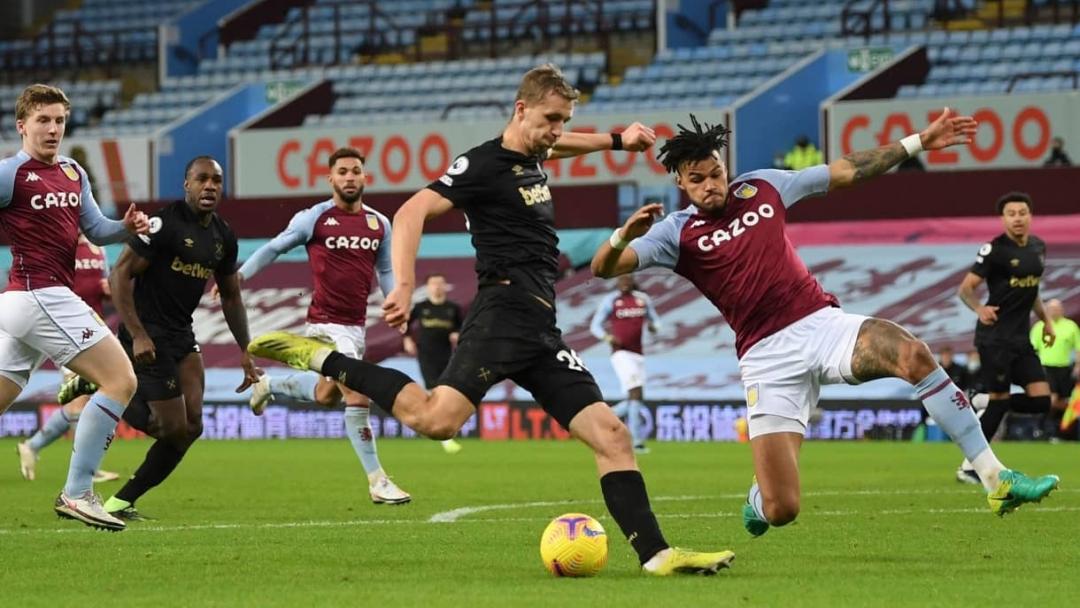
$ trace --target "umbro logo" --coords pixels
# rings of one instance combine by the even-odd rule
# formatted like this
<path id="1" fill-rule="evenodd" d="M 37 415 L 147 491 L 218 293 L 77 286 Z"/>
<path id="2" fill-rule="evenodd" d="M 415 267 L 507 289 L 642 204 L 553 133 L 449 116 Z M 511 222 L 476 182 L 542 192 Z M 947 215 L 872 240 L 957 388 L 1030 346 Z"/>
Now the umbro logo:
<path id="1" fill-rule="evenodd" d="M 691 228 L 695 228 L 702 225 L 706 224 L 708 222 L 705 220 L 696 220 L 691 224 Z"/>
<path id="2" fill-rule="evenodd" d="M 334 217 L 330 217 L 324 222 L 324 226 L 339 226 L 340 224 Z"/>
<path id="3" fill-rule="evenodd" d="M 41 178 L 33 171 L 28 172 L 26 177 L 25 182 L 35 182 L 40 181 Z"/>

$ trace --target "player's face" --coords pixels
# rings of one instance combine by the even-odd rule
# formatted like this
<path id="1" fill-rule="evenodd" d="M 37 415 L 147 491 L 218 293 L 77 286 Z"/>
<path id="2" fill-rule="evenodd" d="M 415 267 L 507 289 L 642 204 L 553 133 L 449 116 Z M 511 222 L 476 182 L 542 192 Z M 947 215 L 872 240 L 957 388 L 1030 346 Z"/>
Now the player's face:
<path id="1" fill-rule="evenodd" d="M 618 277 L 616 285 L 618 290 L 623 293 L 630 293 L 634 287 L 634 278 L 630 275 L 622 275 Z"/>
<path id="2" fill-rule="evenodd" d="M 720 156 L 718 151 L 714 151 L 710 157 L 706 159 L 684 163 L 676 175 L 676 184 L 681 190 L 685 191 L 694 205 L 704 212 L 709 213 L 719 213 L 725 207 L 728 190 L 728 176 L 726 167 Z"/>
<path id="3" fill-rule="evenodd" d="M 447 284 L 445 278 L 440 276 L 434 276 L 427 279 L 426 287 L 429 298 L 438 299 L 445 297 L 447 290 Z"/>
<path id="4" fill-rule="evenodd" d="M 187 202 L 196 212 L 207 213 L 215 211 L 223 196 L 223 172 L 221 166 L 214 160 L 202 159 L 193 164 L 184 182 L 185 196 Z"/>
<path id="5" fill-rule="evenodd" d="M 56 157 L 65 131 L 68 112 L 62 103 L 42 105 L 34 109 L 24 120 L 16 121 L 16 128 L 23 137 L 23 149 L 33 157 L 39 160 L 50 162 Z"/>
<path id="6" fill-rule="evenodd" d="M 574 102 L 554 92 L 549 92 L 540 102 L 529 105 L 522 101 L 518 101 L 515 106 L 515 111 L 524 144 L 532 153 L 541 154 L 551 148 L 562 135 L 567 124 L 572 118 Z"/>
<path id="7" fill-rule="evenodd" d="M 362 162 L 356 158 L 341 158 L 336 161 L 330 172 L 329 179 L 336 196 L 347 204 L 352 204 L 360 200 L 365 184 L 365 176 Z"/>
<path id="8" fill-rule="evenodd" d="M 1002 219 L 1006 232 L 1013 238 L 1019 238 L 1024 237 L 1029 233 L 1031 220 L 1031 214 L 1028 205 L 1024 202 L 1009 202 L 1004 205 L 1002 212 Z"/>

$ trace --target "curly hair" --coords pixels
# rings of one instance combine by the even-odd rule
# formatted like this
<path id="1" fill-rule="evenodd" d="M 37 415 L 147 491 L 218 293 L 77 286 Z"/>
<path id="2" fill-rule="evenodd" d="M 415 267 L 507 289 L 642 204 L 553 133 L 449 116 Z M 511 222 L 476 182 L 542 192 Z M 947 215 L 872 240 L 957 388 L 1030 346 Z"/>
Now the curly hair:
<path id="1" fill-rule="evenodd" d="M 713 125 L 699 122 L 695 115 L 690 114 L 692 130 L 678 123 L 679 133 L 666 141 L 659 151 L 657 158 L 670 173 L 675 173 L 685 162 L 692 162 L 709 158 L 714 152 L 726 147 L 730 130 L 720 124 Z"/>

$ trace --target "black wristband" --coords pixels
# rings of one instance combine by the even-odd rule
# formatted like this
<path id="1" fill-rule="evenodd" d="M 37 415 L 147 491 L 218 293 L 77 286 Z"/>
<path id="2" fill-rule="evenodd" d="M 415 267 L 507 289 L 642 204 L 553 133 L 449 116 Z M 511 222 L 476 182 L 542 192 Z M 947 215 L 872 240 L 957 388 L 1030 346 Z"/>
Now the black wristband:
<path id="1" fill-rule="evenodd" d="M 612 143 L 611 150 L 623 150 L 623 146 L 622 137 L 620 133 L 611 133 Z"/>

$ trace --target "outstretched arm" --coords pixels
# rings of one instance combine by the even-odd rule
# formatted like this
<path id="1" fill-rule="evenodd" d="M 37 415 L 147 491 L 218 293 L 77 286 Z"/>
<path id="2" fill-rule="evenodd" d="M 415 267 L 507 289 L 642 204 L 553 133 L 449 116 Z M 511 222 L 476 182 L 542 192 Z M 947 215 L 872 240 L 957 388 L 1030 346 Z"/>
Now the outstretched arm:
<path id="1" fill-rule="evenodd" d="M 553 159 L 577 156 L 593 152 L 612 149 L 616 138 L 610 133 L 584 133 L 567 131 L 559 138 L 549 152 L 549 158 Z M 634 122 L 618 135 L 622 145 L 620 149 L 630 151 L 643 151 L 652 146 L 656 139 L 654 131 L 638 122 Z"/>
<path id="2" fill-rule="evenodd" d="M 828 165 L 830 177 L 829 190 L 846 187 L 884 173 L 907 158 L 923 150 L 933 150 L 970 143 L 973 139 L 977 126 L 976 120 L 968 116 L 955 116 L 951 109 L 946 107 L 940 116 L 918 134 L 906 137 L 902 140 L 871 150 L 854 152 L 834 161 Z"/>
<path id="3" fill-rule="evenodd" d="M 629 217 L 621 228 L 617 229 L 610 239 L 602 244 L 596 252 L 591 264 L 591 269 L 594 276 L 602 278 L 609 278 L 629 273 L 637 269 L 639 262 L 637 254 L 634 249 L 627 246 L 630 241 L 643 235 L 647 232 L 657 218 L 663 214 L 663 206 L 657 202 L 642 207 Z"/>
<path id="4" fill-rule="evenodd" d="M 391 252 L 392 268 L 396 283 L 392 290 L 386 297 L 383 307 L 384 318 L 389 325 L 403 331 L 407 328 L 412 294 L 415 287 L 415 264 L 424 223 L 449 211 L 453 206 L 450 200 L 442 196 L 433 190 L 426 188 L 414 194 L 398 211 L 393 218 Z"/>

